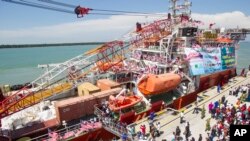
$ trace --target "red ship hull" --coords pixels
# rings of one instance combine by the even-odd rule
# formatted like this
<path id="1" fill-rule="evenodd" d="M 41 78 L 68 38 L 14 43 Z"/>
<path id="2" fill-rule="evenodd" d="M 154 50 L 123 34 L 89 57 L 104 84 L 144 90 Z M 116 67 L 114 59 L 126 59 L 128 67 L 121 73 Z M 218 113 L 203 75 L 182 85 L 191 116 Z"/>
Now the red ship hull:
<path id="1" fill-rule="evenodd" d="M 180 109 L 195 101 L 198 93 L 214 86 L 218 85 L 219 83 L 222 85 L 228 82 L 229 79 L 235 76 L 236 76 L 236 70 L 235 68 L 233 69 L 227 70 L 208 75 L 204 76 L 201 77 L 200 82 L 199 88 L 194 92 L 189 94 L 182 97 L 180 97 L 173 101 L 173 103 L 166 106 L 176 109 Z M 120 121 L 129 124 L 137 121 L 149 115 L 151 111 L 157 112 L 165 108 L 163 104 L 163 101 L 158 101 L 154 103 L 152 103 L 151 109 L 145 112 L 139 114 L 135 114 L 134 111 L 129 112 L 124 114 L 120 117 Z M 24 133 L 18 130 L 13 131 L 12 136 L 13 134 L 12 139 L 16 139 L 25 136 L 35 137 L 47 132 L 47 128 L 52 128 L 58 126 L 58 122 L 55 118 L 54 121 L 55 122 L 51 121 L 44 123 L 40 123 L 44 125 L 41 129 L 40 125 L 37 129 L 33 129 L 30 131 L 25 130 L 26 132 Z M 70 139 L 70 140 L 77 141 L 89 141 L 95 139 L 109 140 L 110 140 L 116 136 L 102 128 L 100 128 L 92 131 L 83 135 Z"/>

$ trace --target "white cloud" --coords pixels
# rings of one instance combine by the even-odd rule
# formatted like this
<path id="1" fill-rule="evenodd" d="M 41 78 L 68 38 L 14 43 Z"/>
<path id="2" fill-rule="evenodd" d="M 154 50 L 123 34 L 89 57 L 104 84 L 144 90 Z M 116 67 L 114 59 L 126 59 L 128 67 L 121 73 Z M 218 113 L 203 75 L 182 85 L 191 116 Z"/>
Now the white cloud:
<path id="1" fill-rule="evenodd" d="M 0 31 L 0 44 L 12 44 L 35 43 L 50 43 L 73 42 L 82 42 L 103 41 L 107 41 L 111 40 L 118 39 L 129 31 L 135 27 L 135 23 L 138 21 L 143 22 L 150 21 L 154 18 L 137 17 L 125 16 L 112 16 L 106 19 L 85 20 L 69 23 L 65 23 L 57 25 L 48 26 L 40 27 L 34 27 L 23 29 L 4 30 Z M 239 11 L 233 11 L 235 12 L 230 12 L 214 14 L 212 15 L 195 13 L 191 16 L 195 19 L 200 20 L 204 22 L 207 27 L 209 23 L 215 22 L 217 27 L 223 27 L 230 28 L 228 27 L 236 28 L 237 26 L 246 28 L 250 28 L 250 17 Z"/>
<path id="2" fill-rule="evenodd" d="M 215 26 L 216 27 L 234 28 L 237 28 L 237 25 L 240 28 L 250 28 L 250 16 L 246 15 L 243 13 L 239 11 L 235 11 L 231 12 L 222 13 L 214 14 L 202 14 L 196 13 L 192 14 L 192 16 L 195 20 L 196 19 L 203 21 L 208 28 L 209 23 L 216 23 Z"/>
<path id="3" fill-rule="evenodd" d="M 69 23 L 65 23 L 57 25 L 48 26 L 40 27 L 34 27 L 26 29 L 4 30 L 0 31 L 0 44 L 12 44 L 35 43 L 51 43 L 72 42 L 82 42 L 103 41 L 107 41 L 117 39 L 128 32 L 130 30 L 135 27 L 135 22 L 140 21 L 144 22 L 147 20 L 152 20 L 152 18 L 139 17 L 123 16 L 112 16 L 106 19 L 85 20 Z"/>

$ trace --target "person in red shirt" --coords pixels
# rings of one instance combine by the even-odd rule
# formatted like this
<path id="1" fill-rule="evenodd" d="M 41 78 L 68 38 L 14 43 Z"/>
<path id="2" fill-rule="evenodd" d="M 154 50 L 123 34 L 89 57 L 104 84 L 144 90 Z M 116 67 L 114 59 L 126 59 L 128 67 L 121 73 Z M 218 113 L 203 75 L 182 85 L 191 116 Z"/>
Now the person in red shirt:
<path id="1" fill-rule="evenodd" d="M 217 108 L 216 111 L 216 120 L 219 116 L 220 112 L 221 112 L 219 108 Z"/>
<path id="2" fill-rule="evenodd" d="M 246 104 L 245 104 L 241 106 L 241 112 L 245 111 L 246 109 Z"/>
<path id="3" fill-rule="evenodd" d="M 143 135 L 144 137 L 146 133 L 146 126 L 145 125 L 141 125 L 140 128 Z"/>

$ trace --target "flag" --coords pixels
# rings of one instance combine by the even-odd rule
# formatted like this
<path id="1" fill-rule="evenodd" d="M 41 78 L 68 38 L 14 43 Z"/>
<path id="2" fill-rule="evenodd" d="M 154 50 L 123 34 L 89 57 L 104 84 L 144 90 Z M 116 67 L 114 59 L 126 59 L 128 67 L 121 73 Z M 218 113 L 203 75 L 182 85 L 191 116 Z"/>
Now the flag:
<path id="1" fill-rule="evenodd" d="M 213 28 L 212 27 L 213 25 L 214 27 L 215 23 L 210 23 L 209 25 L 209 29 Z"/>

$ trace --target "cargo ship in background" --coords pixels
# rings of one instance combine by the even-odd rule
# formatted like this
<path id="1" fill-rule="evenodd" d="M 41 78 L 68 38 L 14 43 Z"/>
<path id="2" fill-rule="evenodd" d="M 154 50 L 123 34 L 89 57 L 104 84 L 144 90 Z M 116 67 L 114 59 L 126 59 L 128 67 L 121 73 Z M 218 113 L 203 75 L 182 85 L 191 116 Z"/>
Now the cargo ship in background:
<path id="1" fill-rule="evenodd" d="M 120 138 L 123 132 L 127 132 L 126 126 L 148 117 L 151 112 L 158 112 L 166 108 L 170 108 L 178 110 L 195 101 L 198 93 L 214 86 L 226 84 L 230 79 L 236 76 L 236 54 L 235 50 L 239 47 L 239 41 L 245 40 L 246 36 L 250 30 L 237 28 L 233 29 L 217 28 L 213 28 L 213 22 L 205 29 L 198 28 L 203 25 L 202 21 L 192 19 L 190 10 L 191 2 L 184 0 L 182 5 L 177 4 L 178 0 L 170 0 L 171 8 L 170 6 L 171 13 L 167 14 L 164 18 L 147 23 L 136 23 L 136 28 L 122 39 L 108 42 L 98 47 L 57 65 L 48 65 L 48 71 L 32 82 L 19 90 L 2 94 L 2 99 L 0 103 L 0 111 L 1 125 L 0 140 L 15 140 L 21 138 L 28 140 L 87 140 L 85 141 L 111 140 L 114 138 Z M 112 122 L 121 124 L 118 130 L 112 130 L 106 127 L 105 120 L 105 114 L 111 114 Z M 78 16 L 82 16 L 90 12 L 86 8 L 76 7 L 75 12 Z"/>

